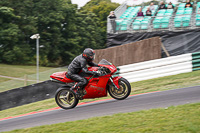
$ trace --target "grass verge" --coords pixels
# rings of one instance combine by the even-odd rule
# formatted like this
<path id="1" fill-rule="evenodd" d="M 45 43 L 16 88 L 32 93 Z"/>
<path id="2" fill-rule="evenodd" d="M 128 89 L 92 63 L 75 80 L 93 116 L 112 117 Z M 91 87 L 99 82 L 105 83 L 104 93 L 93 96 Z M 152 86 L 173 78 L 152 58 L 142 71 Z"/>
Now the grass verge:
<path id="1" fill-rule="evenodd" d="M 128 113 L 121 113 L 110 116 L 98 117 L 82 120 L 70 122 L 61 123 L 57 124 L 41 126 L 37 127 L 18 130 L 15 130 L 8 133 L 45 133 L 64 133 L 68 132 L 73 133 L 80 133 L 80 132 L 84 133 L 89 132 L 94 133 L 100 133 L 104 132 L 109 133 L 109 132 L 120 133 L 124 132 L 137 133 L 145 132 L 146 133 L 160 133 L 158 132 L 167 133 L 185 133 L 183 132 L 200 133 L 200 102 L 195 104 L 188 104 L 175 107 L 173 106 L 163 109 L 154 109 L 143 111 Z"/>
<path id="2" fill-rule="evenodd" d="M 19 78 L 24 76 L 26 73 L 27 75 L 36 73 L 36 66 L 28 66 L 18 65 L 14 65 L 0 64 L 0 75 L 6 76 L 15 77 Z M 41 72 L 52 69 L 52 67 L 40 67 L 40 72 Z M 6 81 L 7 80 L 11 80 L 7 78 L 0 78 L 0 82 Z"/>
<path id="3" fill-rule="evenodd" d="M 11 77 L 12 79 L 8 78 L 0 77 L 0 92 L 1 92 L 12 89 L 29 85 L 36 83 L 36 66 L 28 66 L 16 65 L 12 65 L 0 64 L 0 75 L 5 76 Z M 39 69 L 40 71 L 39 76 L 39 80 L 42 81 L 49 80 L 49 77 L 52 73 L 60 71 L 65 71 L 67 70 L 65 67 L 61 68 L 43 67 L 40 67 Z M 13 79 L 13 76 L 15 78 L 19 78 L 22 80 Z"/>
<path id="4" fill-rule="evenodd" d="M 195 71 L 193 72 L 180 74 L 172 76 L 170 76 L 159 78 L 148 80 L 132 83 L 131 82 L 132 90 L 131 94 L 136 94 L 149 92 L 156 91 L 161 91 L 179 88 L 191 86 L 200 85 L 200 71 Z M 35 111 L 39 111 L 51 108 L 57 107 L 56 102 L 55 104 L 54 98 L 50 99 L 49 99 L 33 103 L 17 107 L 1 111 L 0 112 L 0 118 L 4 118 L 6 117 L 19 115 Z M 104 97 L 102 98 L 95 99 L 91 99 L 80 101 L 81 102 L 92 101 L 102 99 L 106 99 L 111 97 Z"/>

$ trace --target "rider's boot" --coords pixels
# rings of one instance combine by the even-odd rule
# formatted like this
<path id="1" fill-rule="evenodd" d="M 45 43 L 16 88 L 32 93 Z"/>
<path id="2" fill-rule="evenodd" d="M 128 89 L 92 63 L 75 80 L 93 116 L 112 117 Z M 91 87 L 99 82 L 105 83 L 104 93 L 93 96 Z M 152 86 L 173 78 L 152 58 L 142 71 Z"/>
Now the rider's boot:
<path id="1" fill-rule="evenodd" d="M 77 89 L 77 85 L 76 84 L 69 89 L 72 91 L 73 91 Z"/>
<path id="2" fill-rule="evenodd" d="M 81 97 L 83 97 L 80 91 L 81 91 L 82 88 L 76 85 L 73 86 L 69 89 L 73 91 L 74 91 L 76 95 L 79 100 L 83 100 L 83 98 Z"/>

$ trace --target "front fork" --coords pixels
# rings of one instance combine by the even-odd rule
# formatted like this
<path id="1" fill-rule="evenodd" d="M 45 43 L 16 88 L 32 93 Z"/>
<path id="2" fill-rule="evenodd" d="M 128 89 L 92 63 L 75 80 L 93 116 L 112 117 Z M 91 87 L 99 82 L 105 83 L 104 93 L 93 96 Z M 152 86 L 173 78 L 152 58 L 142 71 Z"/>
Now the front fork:
<path id="1" fill-rule="evenodd" d="M 112 78 L 114 77 L 110 77 L 111 84 L 115 87 L 114 88 L 118 90 L 119 88 L 119 83 L 118 82 L 121 77 L 120 76 L 116 77 Z"/>

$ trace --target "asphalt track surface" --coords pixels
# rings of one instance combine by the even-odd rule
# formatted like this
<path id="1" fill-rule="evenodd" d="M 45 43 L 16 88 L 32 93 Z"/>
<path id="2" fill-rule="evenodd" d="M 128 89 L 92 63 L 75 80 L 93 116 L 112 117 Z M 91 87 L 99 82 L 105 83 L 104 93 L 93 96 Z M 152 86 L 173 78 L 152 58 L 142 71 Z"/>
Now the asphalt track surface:
<path id="1" fill-rule="evenodd" d="M 149 109 L 154 108 L 162 108 L 190 103 L 193 103 L 200 102 L 200 86 L 194 86 L 196 87 L 191 87 L 178 89 L 159 92 L 155 92 L 151 93 L 132 96 L 131 96 L 126 99 L 121 101 L 112 99 L 104 101 L 89 104 L 81 105 L 77 106 L 76 108 L 67 110 L 59 109 L 40 113 L 24 116 L 10 119 L 2 120 L 0 122 L 0 132 L 5 131 L 9 131 L 11 130 L 25 128 L 38 126 L 58 123 L 78 120 L 85 119 L 93 117 L 109 115 L 115 114 L 117 113 L 132 112 L 136 111 Z"/>

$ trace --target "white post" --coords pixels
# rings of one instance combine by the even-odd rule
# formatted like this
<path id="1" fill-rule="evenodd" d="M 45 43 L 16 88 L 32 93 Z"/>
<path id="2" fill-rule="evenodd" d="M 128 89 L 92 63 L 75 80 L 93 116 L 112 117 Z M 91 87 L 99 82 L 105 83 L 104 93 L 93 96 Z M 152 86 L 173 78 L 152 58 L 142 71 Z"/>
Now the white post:
<path id="1" fill-rule="evenodd" d="M 37 48 L 36 53 L 37 59 L 36 60 L 37 66 L 36 70 L 37 68 L 37 84 L 39 81 L 39 37 L 37 37 L 36 41 L 37 39 L 37 45 L 36 43 L 37 47 L 36 45 Z"/>
<path id="2" fill-rule="evenodd" d="M 36 78 L 38 84 L 39 81 L 39 41 L 40 35 L 39 34 L 35 34 L 30 37 L 32 39 L 36 39 Z"/>

